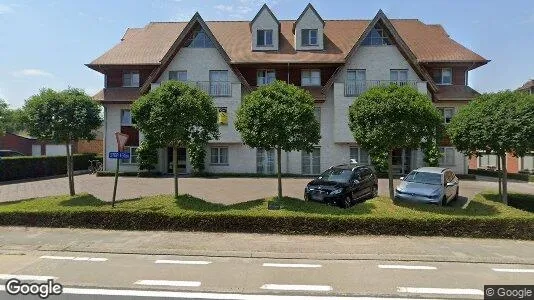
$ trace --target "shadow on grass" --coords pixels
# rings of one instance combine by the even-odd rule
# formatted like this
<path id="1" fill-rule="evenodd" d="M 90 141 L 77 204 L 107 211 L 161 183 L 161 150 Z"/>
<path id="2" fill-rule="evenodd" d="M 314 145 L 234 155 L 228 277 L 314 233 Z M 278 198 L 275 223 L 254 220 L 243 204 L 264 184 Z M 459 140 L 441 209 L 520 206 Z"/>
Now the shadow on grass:
<path id="1" fill-rule="evenodd" d="M 212 203 L 189 195 L 181 195 L 175 201 L 176 206 L 180 209 L 193 211 L 204 212 L 220 212 L 234 210 L 240 210 L 244 211 L 249 210 L 256 208 L 260 208 L 265 201 L 264 199 L 250 201 L 229 205 L 220 204 L 216 203 Z"/>
<path id="2" fill-rule="evenodd" d="M 302 200 L 293 198 L 285 198 L 282 202 L 282 208 L 285 210 L 295 212 L 315 214 L 330 215 L 353 215 L 370 214 L 376 207 L 372 200 L 368 200 L 354 205 L 348 209 L 344 209 L 337 206 L 328 205 L 324 203 L 316 202 L 306 202 Z"/>
<path id="3" fill-rule="evenodd" d="M 465 197 L 460 197 L 455 201 L 451 202 L 446 206 L 442 206 L 430 204 L 408 203 L 410 202 L 395 201 L 394 205 L 422 212 L 426 212 L 436 214 L 458 216 L 490 216 L 497 215 L 499 212 L 495 206 L 480 202 L 480 201 L 473 200 L 469 203 L 465 209 L 461 208 L 467 203 L 468 199 Z"/>
<path id="4" fill-rule="evenodd" d="M 57 204 L 60 206 L 74 207 L 85 206 L 98 207 L 103 206 L 110 205 L 110 203 L 107 203 L 99 199 L 98 199 L 92 195 L 85 194 L 83 195 L 76 195 L 67 199 L 61 201 Z"/>
<path id="5" fill-rule="evenodd" d="M 522 210 L 534 213 L 534 195 L 532 194 L 508 193 L 508 205 L 521 210 Z M 502 201 L 498 193 L 491 193 L 487 192 L 480 194 L 485 198 L 490 201 L 502 203 Z"/>

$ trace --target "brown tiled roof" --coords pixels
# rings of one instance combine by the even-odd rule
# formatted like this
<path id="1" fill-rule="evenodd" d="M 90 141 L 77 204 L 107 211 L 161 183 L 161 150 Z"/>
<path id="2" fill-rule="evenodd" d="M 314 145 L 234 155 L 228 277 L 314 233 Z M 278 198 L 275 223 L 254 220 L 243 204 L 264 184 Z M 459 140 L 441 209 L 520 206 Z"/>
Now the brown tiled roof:
<path id="1" fill-rule="evenodd" d="M 528 81 L 519 88 L 516 90 L 528 90 L 533 87 L 534 87 L 534 79 L 532 79 Z"/>
<path id="2" fill-rule="evenodd" d="M 91 98 L 97 101 L 104 101 L 105 98 L 106 103 L 112 102 L 123 103 L 129 103 L 135 100 L 140 97 L 140 93 L 139 88 L 121 87 L 115 88 L 106 88 L 100 91 Z"/>
<path id="3" fill-rule="evenodd" d="M 474 98 L 480 94 L 469 86 L 459 85 L 439 85 L 439 91 L 433 96 L 438 100 L 470 100 Z"/>
<path id="4" fill-rule="evenodd" d="M 371 20 L 326 20 L 324 29 L 325 37 L 325 50 L 319 51 L 296 51 L 294 45 L 295 40 L 292 28 L 295 21 L 291 20 L 280 21 L 281 26 L 280 47 L 279 51 L 264 52 L 251 50 L 251 35 L 248 21 L 210 21 L 206 23 L 233 63 L 295 62 L 300 63 L 342 63 Z M 188 22 L 153 22 L 142 28 L 129 28 L 124 35 L 121 42 L 88 65 L 120 65 L 159 64 L 173 43 L 184 28 Z M 476 62 L 485 63 L 487 60 L 451 39 L 440 25 L 427 25 L 418 20 L 412 19 L 391 19 L 392 24 L 417 58 L 417 62 Z"/>

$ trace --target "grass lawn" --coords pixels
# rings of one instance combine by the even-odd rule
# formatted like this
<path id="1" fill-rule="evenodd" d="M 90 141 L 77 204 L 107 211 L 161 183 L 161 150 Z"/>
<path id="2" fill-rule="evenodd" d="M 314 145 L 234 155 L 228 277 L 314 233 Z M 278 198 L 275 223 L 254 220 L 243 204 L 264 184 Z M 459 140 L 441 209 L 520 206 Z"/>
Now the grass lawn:
<path id="1" fill-rule="evenodd" d="M 503 237 L 534 239 L 534 214 L 529 212 L 504 205 L 495 201 L 498 195 L 487 193 L 477 195 L 465 209 L 455 206 L 444 207 L 429 205 L 394 204 L 389 198 L 378 197 L 356 205 L 347 210 L 318 203 L 306 202 L 291 198 L 284 198 L 281 202 L 282 210 L 267 210 L 267 199 L 255 200 L 227 206 L 208 202 L 188 195 L 181 195 L 178 200 L 169 195 L 154 196 L 118 202 L 113 210 L 110 204 L 87 194 L 78 195 L 73 197 L 65 196 L 50 197 L 0 204 L 0 225 L 22 225 L 35 226 L 105 228 L 116 229 L 227 231 L 248 232 L 308 233 L 317 234 L 339 233 L 352 234 L 389 234 Z M 531 208 L 534 201 L 534 195 L 510 195 L 511 202 L 518 201 Z"/>

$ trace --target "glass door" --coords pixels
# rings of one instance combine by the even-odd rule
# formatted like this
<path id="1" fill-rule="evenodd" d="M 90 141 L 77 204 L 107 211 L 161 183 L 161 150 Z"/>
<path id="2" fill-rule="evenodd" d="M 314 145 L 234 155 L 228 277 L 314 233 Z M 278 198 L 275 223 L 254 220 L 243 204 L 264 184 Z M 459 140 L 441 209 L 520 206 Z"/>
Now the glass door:
<path id="1" fill-rule="evenodd" d="M 186 148 L 178 148 L 177 151 L 177 162 L 178 174 L 184 174 L 188 173 L 186 168 L 187 164 L 186 160 L 187 160 Z M 173 174 L 173 148 L 169 147 L 168 146 L 167 153 L 167 162 L 168 167 L 167 169 L 167 173 L 172 174 Z"/>
<path id="2" fill-rule="evenodd" d="M 274 174 L 275 172 L 275 153 L 274 149 L 266 150 L 258 147 L 257 152 L 257 173 L 262 174 Z"/>

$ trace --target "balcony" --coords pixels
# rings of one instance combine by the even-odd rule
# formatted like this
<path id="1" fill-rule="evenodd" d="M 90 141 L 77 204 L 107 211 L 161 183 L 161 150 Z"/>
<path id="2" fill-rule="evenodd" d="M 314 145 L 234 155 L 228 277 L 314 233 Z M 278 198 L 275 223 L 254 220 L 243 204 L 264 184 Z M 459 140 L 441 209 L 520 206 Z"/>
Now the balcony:
<path id="1" fill-rule="evenodd" d="M 232 97 L 232 82 L 214 81 L 184 81 L 182 82 L 194 87 L 196 87 L 214 97 Z M 159 87 L 160 83 L 152 83 L 152 89 Z"/>
<path id="2" fill-rule="evenodd" d="M 421 81 L 402 81 L 380 80 L 369 80 L 363 81 L 345 81 L 345 88 L 344 93 L 346 97 L 351 97 L 358 96 L 363 93 L 369 89 L 373 87 L 380 86 L 387 86 L 391 84 L 401 85 L 401 86 L 405 85 L 409 85 L 418 90 L 418 84 Z"/>

